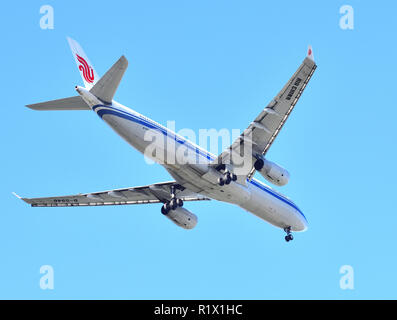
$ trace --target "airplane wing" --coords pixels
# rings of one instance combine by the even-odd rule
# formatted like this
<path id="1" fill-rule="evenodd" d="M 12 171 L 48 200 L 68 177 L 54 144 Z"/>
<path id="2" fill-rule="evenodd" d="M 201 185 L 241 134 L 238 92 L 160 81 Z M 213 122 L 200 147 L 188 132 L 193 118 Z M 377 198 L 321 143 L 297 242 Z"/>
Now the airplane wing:
<path id="1" fill-rule="evenodd" d="M 242 157 L 245 151 L 249 152 L 248 156 L 251 164 L 248 168 L 244 168 L 244 174 L 240 174 L 238 181 L 245 181 L 246 178 L 251 178 L 255 172 L 253 165 L 257 156 L 265 155 L 280 131 L 310 80 L 316 68 L 311 47 L 309 47 L 308 53 L 302 64 L 279 93 L 255 119 L 241 135 L 234 141 L 232 145 L 217 157 L 211 165 L 219 170 L 226 164 L 233 166 L 237 166 L 236 161 L 241 168 Z M 233 156 L 236 160 L 239 155 L 239 161 L 233 160 Z"/>
<path id="2" fill-rule="evenodd" d="M 22 198 L 15 194 L 19 198 L 34 207 L 61 207 L 84 206 L 124 205 L 134 204 L 163 203 L 171 199 L 171 186 L 174 186 L 176 191 L 175 193 L 178 198 L 184 201 L 191 201 L 210 200 L 210 199 L 189 190 L 180 185 L 174 181 L 171 181 L 144 186 L 128 188 L 89 193 L 63 196 L 36 198 Z"/>

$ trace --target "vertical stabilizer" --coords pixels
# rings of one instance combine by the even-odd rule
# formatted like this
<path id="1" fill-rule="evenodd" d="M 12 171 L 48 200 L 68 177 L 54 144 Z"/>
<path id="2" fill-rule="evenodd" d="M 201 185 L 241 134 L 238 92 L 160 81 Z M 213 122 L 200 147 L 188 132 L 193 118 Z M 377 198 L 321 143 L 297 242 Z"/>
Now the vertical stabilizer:
<path id="1" fill-rule="evenodd" d="M 91 89 L 95 84 L 99 78 L 92 65 L 81 46 L 74 40 L 68 37 L 67 38 L 75 60 L 81 76 L 84 82 L 86 89 Z"/>

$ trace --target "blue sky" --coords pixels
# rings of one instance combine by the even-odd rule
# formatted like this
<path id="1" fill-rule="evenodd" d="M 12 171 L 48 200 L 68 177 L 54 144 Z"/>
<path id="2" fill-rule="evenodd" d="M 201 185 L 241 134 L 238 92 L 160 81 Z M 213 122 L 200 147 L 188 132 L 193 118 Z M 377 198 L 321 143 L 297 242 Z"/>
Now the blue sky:
<path id="1" fill-rule="evenodd" d="M 389 1 L 273 1 L 160 1 L 132 2 L 114 0 L 106 4 L 92 1 L 16 1 L 3 4 L 2 17 L 2 122 L 0 138 L 2 147 L 0 197 L 0 298 L 69 299 L 308 299 L 396 298 L 397 266 L 395 231 L 397 213 L 394 206 L 396 173 L 395 124 L 397 113 L 395 106 L 396 45 L 394 40 L 396 4 Z M 278 189 L 297 203 L 309 220 L 309 231 L 297 235 L 292 243 L 285 243 L 283 232 L 237 207 L 219 202 L 189 203 L 188 208 L 200 217 L 196 229 L 186 232 L 161 216 L 159 205 L 80 208 L 31 208 L 11 195 L 12 190 L 26 197 L 69 194 L 148 184 L 171 179 L 162 166 L 148 166 L 140 154 L 122 140 L 92 112 L 37 112 L 24 108 L 25 104 L 75 95 L 74 86 L 82 84 L 65 37 L 71 36 L 81 43 L 98 73 L 102 74 L 124 53 L 129 60 L 129 67 L 115 97 L 119 102 L 163 124 L 168 120 L 176 120 L 176 129 L 245 128 L 282 87 L 304 58 L 308 44 L 312 44 L 318 68 L 293 113 L 268 153 L 269 158 L 291 171 L 290 184 Z M 344 3 L 354 7 L 354 31 L 339 28 L 339 9 Z M 41 30 L 39 8 L 45 4 L 53 5 L 54 13 L 54 30 Z M 354 290 L 341 290 L 339 269 L 343 264 L 354 267 Z M 51 265 L 54 269 L 54 290 L 40 290 L 41 265 Z"/>

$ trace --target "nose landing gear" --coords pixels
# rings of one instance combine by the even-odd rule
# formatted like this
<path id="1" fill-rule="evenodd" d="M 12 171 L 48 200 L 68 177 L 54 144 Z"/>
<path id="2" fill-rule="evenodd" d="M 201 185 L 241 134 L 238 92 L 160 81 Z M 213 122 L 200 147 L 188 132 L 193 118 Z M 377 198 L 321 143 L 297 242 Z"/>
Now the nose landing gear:
<path id="1" fill-rule="evenodd" d="M 285 241 L 288 242 L 293 240 L 293 237 L 291 233 L 291 227 L 286 227 L 285 229 L 284 227 L 284 231 L 288 234 L 285 237 Z"/>

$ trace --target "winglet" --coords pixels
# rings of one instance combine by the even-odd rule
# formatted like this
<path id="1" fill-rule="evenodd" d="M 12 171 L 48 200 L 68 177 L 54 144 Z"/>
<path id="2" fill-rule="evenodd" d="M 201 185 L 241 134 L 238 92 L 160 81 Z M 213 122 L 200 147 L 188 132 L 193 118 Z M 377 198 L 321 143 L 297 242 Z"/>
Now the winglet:
<path id="1" fill-rule="evenodd" d="M 14 192 L 12 192 L 13 195 L 19 199 L 25 202 L 25 203 L 29 203 L 26 198 L 23 198 L 19 196 L 19 195 Z"/>
<path id="2" fill-rule="evenodd" d="M 314 58 L 312 46 L 310 45 L 309 45 L 307 54 L 307 58 L 311 59 L 314 63 Z"/>
<path id="3" fill-rule="evenodd" d="M 19 195 L 14 192 L 12 192 L 13 195 L 19 199 L 22 199 Z"/>

